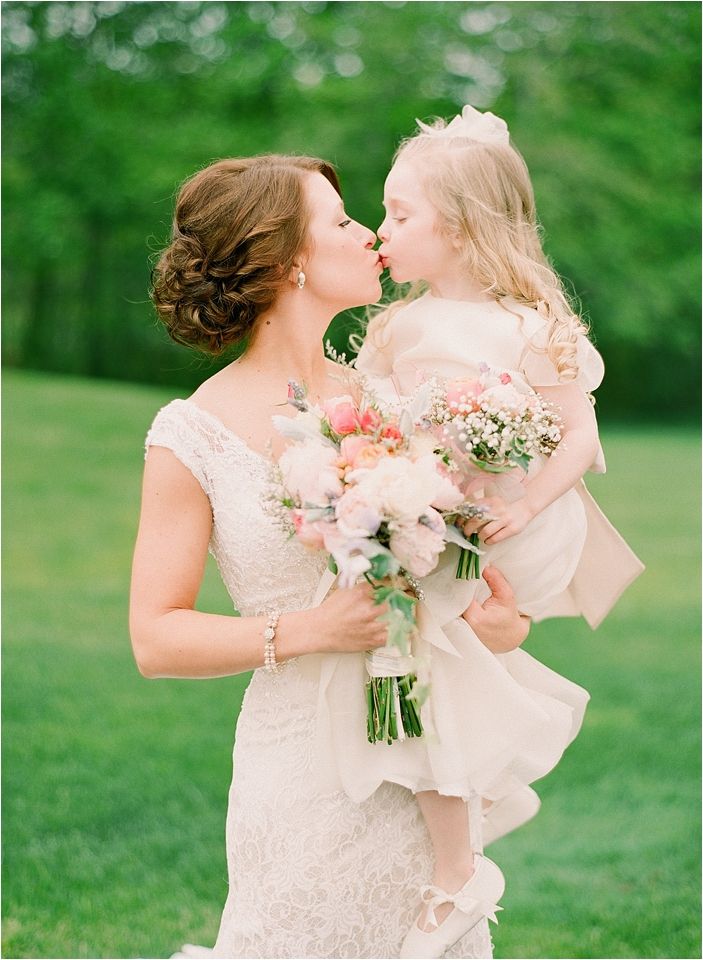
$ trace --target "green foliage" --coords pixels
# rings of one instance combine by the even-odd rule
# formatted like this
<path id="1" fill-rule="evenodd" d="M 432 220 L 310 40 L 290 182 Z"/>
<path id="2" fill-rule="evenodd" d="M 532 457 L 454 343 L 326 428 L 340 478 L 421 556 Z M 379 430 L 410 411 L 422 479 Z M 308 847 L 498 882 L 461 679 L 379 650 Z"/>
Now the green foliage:
<path id="1" fill-rule="evenodd" d="M 131 552 L 137 525 L 143 438 L 157 409 L 172 397 L 165 390 L 11 371 L 5 375 L 4 486 L 5 535 L 3 699 L 3 957 L 166 957 L 186 941 L 213 944 L 226 891 L 224 821 L 235 723 L 248 675 L 211 681 L 146 681 L 138 675 L 130 652 L 126 612 Z M 493 933 L 497 957 L 700 957 L 700 715 L 699 446 L 694 432 L 673 428 L 604 432 L 609 472 L 588 482 L 603 507 L 648 566 L 596 633 L 577 620 L 549 621 L 534 628 L 526 646 L 535 657 L 589 689 L 591 696 L 583 730 L 553 774 L 536 785 L 544 806 L 535 821 L 490 849 L 508 879 L 500 925 Z M 210 566 L 198 608 L 226 615 L 231 604 Z"/>
<path id="2" fill-rule="evenodd" d="M 370 558 L 371 567 L 368 572 L 368 576 L 376 581 L 382 580 L 392 573 L 396 573 L 399 568 L 399 564 L 389 549 Z M 380 603 L 384 601 L 378 599 L 378 594 L 376 594 L 376 602 Z"/>
<path id="3" fill-rule="evenodd" d="M 415 600 L 406 594 L 403 590 L 393 586 L 385 586 L 379 585 L 374 587 L 374 602 L 378 605 L 386 603 L 389 609 L 378 618 L 386 623 L 388 632 L 388 643 L 395 646 L 405 657 L 410 651 L 410 638 L 415 628 Z"/>
<path id="4" fill-rule="evenodd" d="M 193 171 L 219 157 L 276 151 L 321 154 L 339 165 L 351 214 L 374 227 L 381 220 L 381 186 L 395 147 L 418 117 L 451 116 L 465 101 L 504 115 L 532 173 L 548 251 L 582 302 L 609 367 L 599 398 L 604 415 L 691 413 L 690 398 L 698 388 L 699 296 L 699 5 L 693 3 L 495 2 L 244 2 L 86 3 L 5 2 L 3 8 L 5 247 L 5 358 L 13 365 L 192 387 L 219 365 L 171 344 L 155 322 L 148 300 L 149 252 L 155 253 L 167 238 L 175 189 Z M 343 351 L 355 317 L 343 314 L 329 330 L 334 347 Z"/>

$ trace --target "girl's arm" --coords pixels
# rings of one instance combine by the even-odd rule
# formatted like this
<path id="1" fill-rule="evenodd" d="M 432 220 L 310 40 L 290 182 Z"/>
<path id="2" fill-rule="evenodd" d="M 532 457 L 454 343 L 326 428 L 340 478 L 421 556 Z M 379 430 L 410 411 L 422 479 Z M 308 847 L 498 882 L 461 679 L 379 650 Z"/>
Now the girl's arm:
<path id="1" fill-rule="evenodd" d="M 210 502 L 192 473 L 167 448 L 151 446 L 145 465 L 141 516 L 134 557 L 130 606 L 130 630 L 134 654 L 141 673 L 147 677 L 207 678 L 225 676 L 261 667 L 264 661 L 264 631 L 268 618 L 206 614 L 194 609 L 204 571 L 212 523 Z M 359 651 L 384 645 L 388 633 L 378 617 L 386 611 L 373 603 L 370 586 L 362 585 L 349 589 L 337 590 L 318 608 L 282 614 L 275 635 L 276 657 L 281 661 L 308 653 Z"/>
<path id="2" fill-rule="evenodd" d="M 574 383 L 533 388 L 558 408 L 563 421 L 562 438 L 556 449 L 539 472 L 525 484 L 525 497 L 509 504 L 497 497 L 484 500 L 494 518 L 481 528 L 480 535 L 486 544 L 495 544 L 522 531 L 533 518 L 578 482 L 592 465 L 599 448 L 597 425 L 593 407 L 581 387 Z"/>

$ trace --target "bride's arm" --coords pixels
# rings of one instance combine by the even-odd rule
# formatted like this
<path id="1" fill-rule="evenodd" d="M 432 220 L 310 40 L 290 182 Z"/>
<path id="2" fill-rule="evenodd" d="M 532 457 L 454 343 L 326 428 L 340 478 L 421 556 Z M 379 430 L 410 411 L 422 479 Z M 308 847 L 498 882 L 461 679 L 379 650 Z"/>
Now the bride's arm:
<path id="1" fill-rule="evenodd" d="M 263 666 L 265 617 L 240 617 L 203 613 L 194 609 L 204 572 L 212 523 L 210 502 L 195 478 L 169 449 L 154 446 L 149 449 L 145 467 L 140 523 L 134 555 L 130 604 L 130 631 L 135 659 L 141 673 L 147 677 L 211 678 L 239 673 Z M 365 585 L 335 592 L 318 608 L 282 614 L 275 635 L 276 657 L 280 661 L 310 653 L 360 651 L 385 644 L 387 628 L 377 619 L 384 610 L 372 602 L 369 587 Z"/>

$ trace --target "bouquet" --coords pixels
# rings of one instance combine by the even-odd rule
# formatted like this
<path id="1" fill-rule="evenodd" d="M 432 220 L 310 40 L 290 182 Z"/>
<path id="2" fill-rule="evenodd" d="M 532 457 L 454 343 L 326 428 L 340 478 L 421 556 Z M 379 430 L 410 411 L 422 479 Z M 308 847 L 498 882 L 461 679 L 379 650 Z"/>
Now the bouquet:
<path id="1" fill-rule="evenodd" d="M 459 465 L 465 474 L 477 470 L 491 474 L 501 474 L 518 468 L 526 471 L 531 460 L 538 454 L 550 455 L 560 442 L 562 422 L 555 409 L 541 396 L 534 392 L 525 393 L 517 390 L 509 373 L 495 371 L 483 362 L 479 367 L 480 376 L 475 380 L 431 381 L 431 400 L 424 418 L 437 432 L 455 468 Z M 479 576 L 479 551 L 462 547 L 456 573 L 457 579 L 473 579 Z M 463 520 L 485 516 L 478 505 L 467 504 L 452 519 Z M 474 547 L 478 547 L 478 534 L 473 534 L 468 538 Z"/>
<path id="2" fill-rule="evenodd" d="M 426 402 L 426 393 L 416 399 L 413 408 L 398 414 L 383 412 L 370 393 L 339 396 L 319 407 L 308 403 L 305 389 L 291 381 L 288 400 L 299 411 L 295 417 L 273 417 L 276 429 L 293 442 L 283 453 L 274 469 L 268 507 L 307 548 L 326 551 L 341 587 L 352 586 L 362 577 L 372 584 L 375 603 L 387 603 L 388 642 L 385 647 L 366 655 L 367 740 L 392 742 L 423 734 L 419 709 L 430 689 L 417 681 L 417 658 L 412 656 L 411 641 L 415 631 L 415 608 L 419 579 L 433 570 L 448 539 L 469 543 L 445 523 L 442 513 L 458 509 L 464 496 L 450 478 L 451 464 L 447 456 L 437 452 L 432 434 L 415 430 L 416 413 Z M 415 598 L 406 593 L 408 585 L 416 591 Z"/>

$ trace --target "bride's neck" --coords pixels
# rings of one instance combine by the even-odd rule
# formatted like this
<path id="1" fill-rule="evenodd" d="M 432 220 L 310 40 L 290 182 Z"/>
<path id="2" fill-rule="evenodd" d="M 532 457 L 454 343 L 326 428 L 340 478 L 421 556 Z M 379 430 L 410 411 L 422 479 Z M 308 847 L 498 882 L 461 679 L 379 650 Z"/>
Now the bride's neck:
<path id="1" fill-rule="evenodd" d="M 255 335 L 245 353 L 237 362 L 237 366 L 244 367 L 259 378 L 278 383 L 283 387 L 290 379 L 306 385 L 311 396 L 324 396 L 327 387 L 330 366 L 323 349 L 322 338 L 331 320 L 332 316 L 309 316 L 300 305 L 285 311 L 273 308 L 260 318 Z"/>

